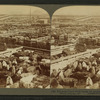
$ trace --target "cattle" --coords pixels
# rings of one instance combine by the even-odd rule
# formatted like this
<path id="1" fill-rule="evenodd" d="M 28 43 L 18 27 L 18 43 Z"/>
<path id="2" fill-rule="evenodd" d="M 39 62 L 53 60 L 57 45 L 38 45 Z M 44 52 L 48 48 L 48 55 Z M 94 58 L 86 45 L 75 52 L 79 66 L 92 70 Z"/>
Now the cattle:
<path id="1" fill-rule="evenodd" d="M 63 87 L 63 86 L 59 84 L 57 80 L 55 78 L 51 78 L 50 83 L 50 87 L 53 88 L 57 88 L 62 89 Z"/>
<path id="2" fill-rule="evenodd" d="M 76 71 L 82 71 L 82 65 L 83 64 L 79 63 L 76 69 Z"/>
<path id="3" fill-rule="evenodd" d="M 0 61 L 0 77 L 4 79 L 2 80 L 4 80 L 6 84 L 6 88 L 20 88 L 22 84 L 22 87 L 27 88 L 33 88 L 35 87 L 40 88 L 44 88 L 49 84 L 46 84 L 50 81 L 47 79 L 46 79 L 44 84 L 40 83 L 42 84 L 37 84 L 37 87 L 34 81 L 33 82 L 29 82 L 31 81 L 27 79 L 30 79 L 31 76 L 35 76 L 36 74 L 36 77 L 41 75 L 50 76 L 50 60 L 48 59 L 44 59 L 47 57 L 40 57 L 42 56 L 38 55 L 38 53 L 34 54 L 36 53 L 30 51 L 29 53 L 25 53 L 28 51 L 23 50 L 23 51 L 21 50 L 13 54 L 9 57 L 2 58 Z M 32 60 L 29 59 L 32 58 Z M 42 64 L 40 63 L 41 61 L 42 63 Z M 43 73 L 40 72 L 44 71 L 43 72 Z M 40 66 L 43 65 L 42 67 Z M 27 80 L 29 81 L 24 81 Z M 38 83 L 41 81 L 37 82 Z M 44 69 L 41 69 L 42 68 Z M 7 77 L 8 76 L 10 77 Z"/>
<path id="4" fill-rule="evenodd" d="M 50 73 L 48 73 L 50 70 L 50 64 L 44 63 L 45 62 L 40 62 L 40 67 L 39 68 L 41 69 L 41 73 L 45 75 L 50 76 Z"/>
<path id="5" fill-rule="evenodd" d="M 12 63 L 13 65 L 17 65 L 17 62 L 15 58 Z"/>
<path id="6" fill-rule="evenodd" d="M 15 74 L 16 72 L 15 66 L 13 64 L 12 69 L 12 74 Z"/>
<path id="7" fill-rule="evenodd" d="M 72 64 L 73 69 L 76 69 L 78 65 L 78 61 L 73 62 L 73 66 Z"/>
<path id="8" fill-rule="evenodd" d="M 57 75 L 57 70 L 55 69 L 53 69 L 51 74 L 51 78 L 54 77 L 58 76 Z"/>
<path id="9" fill-rule="evenodd" d="M 20 67 L 17 73 L 19 75 L 21 75 L 23 71 L 23 69 L 24 68 Z"/>
<path id="10" fill-rule="evenodd" d="M 99 83 L 96 83 L 90 86 L 86 86 L 85 89 L 99 89 L 100 87 Z"/>
<path id="11" fill-rule="evenodd" d="M 67 77 L 71 75 L 72 73 L 72 69 L 67 69 L 67 70 L 63 72 L 65 78 L 66 77 Z"/>
<path id="12" fill-rule="evenodd" d="M 13 85 L 13 81 L 11 77 L 9 75 L 6 80 L 6 85 Z"/>
<path id="13" fill-rule="evenodd" d="M 93 82 L 91 78 L 89 76 L 86 80 L 86 86 L 92 86 L 93 84 Z"/>
<path id="14" fill-rule="evenodd" d="M 27 68 L 27 72 L 29 73 L 33 73 L 34 75 L 36 68 L 35 66 L 31 66 Z"/>
<path id="15" fill-rule="evenodd" d="M 100 76 L 100 69 L 99 69 L 96 74 Z"/>
<path id="16" fill-rule="evenodd" d="M 77 82 L 77 79 L 72 78 L 68 77 L 72 74 L 72 70 L 70 69 L 69 69 L 65 71 L 64 70 L 60 70 L 58 74 L 57 73 L 58 78 L 59 79 L 57 79 L 61 86 L 62 85 L 67 85 L 68 86 L 69 84 L 70 87 L 74 87 L 76 82 Z M 57 77 L 56 76 L 56 78 L 57 78 Z"/>
<path id="17" fill-rule="evenodd" d="M 2 68 L 3 67 L 1 61 L 0 63 L 0 71 Z"/>
<path id="18" fill-rule="evenodd" d="M 7 85 L 6 88 L 21 88 L 19 86 L 19 82 L 17 82 L 11 85 Z"/>
<path id="19" fill-rule="evenodd" d="M 90 69 L 90 71 L 94 76 L 96 72 L 96 71 L 94 66 L 93 65 Z"/>
<path id="20" fill-rule="evenodd" d="M 39 85 L 38 88 L 43 88 L 43 86 Z"/>
<path id="21" fill-rule="evenodd" d="M 29 54 L 31 51 L 29 50 L 24 50 L 24 52 Z"/>
<path id="22" fill-rule="evenodd" d="M 71 88 L 72 87 L 74 87 L 74 85 L 72 85 L 75 81 L 77 84 L 78 85 L 79 85 L 79 88 L 80 87 L 84 85 L 85 88 L 94 89 L 99 89 L 100 73 L 100 57 L 97 53 L 96 55 L 93 55 L 89 57 L 84 57 L 80 59 L 80 58 L 75 61 L 72 64 L 71 62 L 71 66 L 67 65 L 62 69 L 58 70 L 60 71 L 57 71 L 53 70 L 55 71 L 51 74 L 51 78 L 55 78 L 59 84 L 63 86 L 65 85 L 65 87 L 68 86 Z M 76 87 L 78 88 L 78 86 L 77 86 Z"/>
<path id="23" fill-rule="evenodd" d="M 62 70 L 61 69 L 58 77 L 59 77 L 59 80 L 64 80 L 65 76 L 64 75 L 64 71 Z"/>
<path id="24" fill-rule="evenodd" d="M 50 60 L 48 59 L 42 59 L 41 61 L 45 63 L 50 63 Z"/>
<path id="25" fill-rule="evenodd" d="M 45 86 L 45 89 L 50 89 L 50 85 L 49 84 L 46 88 Z"/>
<path id="26" fill-rule="evenodd" d="M 20 60 L 26 61 L 29 60 L 29 57 L 27 56 L 22 57 L 24 56 L 20 56 L 19 59 Z"/>
<path id="27" fill-rule="evenodd" d="M 82 65 L 82 69 L 87 70 L 88 70 L 87 65 L 83 60 Z"/>
<path id="28" fill-rule="evenodd" d="M 59 85 L 66 86 L 70 86 L 71 89 L 72 87 L 75 88 L 78 81 L 78 80 L 73 78 L 67 77 L 59 80 L 57 81 L 61 84 Z"/>
<path id="29" fill-rule="evenodd" d="M 73 74 L 69 76 L 72 78 L 74 78 L 78 80 L 79 83 L 81 80 L 86 80 L 86 76 L 90 73 L 88 72 L 78 72 L 80 71 L 76 72 L 72 73 Z"/>
<path id="30" fill-rule="evenodd" d="M 100 64 L 100 57 L 96 60 L 97 64 Z"/>
<path id="31" fill-rule="evenodd" d="M 38 75 L 29 75 L 29 76 L 21 78 L 20 81 L 20 86 L 25 88 L 29 88 L 32 84 L 33 77 L 34 78 L 38 77 L 36 76 Z"/>
<path id="32" fill-rule="evenodd" d="M 9 63 L 10 69 L 12 67 L 12 63 L 9 58 Z"/>
<path id="33" fill-rule="evenodd" d="M 9 70 L 10 68 L 10 67 L 7 63 L 6 69 Z"/>
<path id="34" fill-rule="evenodd" d="M 22 73 L 21 76 L 22 78 L 25 77 L 32 75 L 32 73 Z"/>
<path id="35" fill-rule="evenodd" d="M 97 66 L 97 63 L 95 59 L 92 63 L 92 66 Z"/>
<path id="36" fill-rule="evenodd" d="M 2 64 L 4 68 L 7 66 L 7 65 L 6 61 L 3 60 Z"/>

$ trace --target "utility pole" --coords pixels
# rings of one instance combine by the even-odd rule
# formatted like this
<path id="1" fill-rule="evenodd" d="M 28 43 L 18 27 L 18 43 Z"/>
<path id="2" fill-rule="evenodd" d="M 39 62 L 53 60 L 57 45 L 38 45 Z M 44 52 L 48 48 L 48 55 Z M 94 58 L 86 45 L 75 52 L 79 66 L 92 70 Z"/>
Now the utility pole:
<path id="1" fill-rule="evenodd" d="M 30 10 L 30 24 L 31 22 L 31 18 L 32 20 L 31 15 L 31 7 Z"/>

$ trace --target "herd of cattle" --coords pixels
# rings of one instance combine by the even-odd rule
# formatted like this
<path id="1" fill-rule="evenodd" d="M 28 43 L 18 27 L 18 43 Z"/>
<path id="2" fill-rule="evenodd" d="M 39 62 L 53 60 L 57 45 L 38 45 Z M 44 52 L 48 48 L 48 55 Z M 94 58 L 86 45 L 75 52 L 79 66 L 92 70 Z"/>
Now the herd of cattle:
<path id="1" fill-rule="evenodd" d="M 9 57 L 1 57 L 0 60 L 0 87 L 13 88 L 44 88 L 48 87 L 49 83 L 50 76 L 49 72 L 50 74 L 50 60 L 40 55 L 34 51 L 32 50 L 27 50 L 21 49 L 23 50 L 20 50 L 15 53 L 14 53 Z"/>
<path id="2" fill-rule="evenodd" d="M 72 88 L 87 89 L 100 89 L 100 52 L 96 53 L 92 55 L 89 57 L 82 57 L 79 59 L 78 59 L 72 63 L 67 65 L 65 68 L 56 70 L 57 69 L 52 69 L 52 72 L 50 76 L 51 78 L 50 77 L 51 88 Z"/>
<path id="3" fill-rule="evenodd" d="M 38 53 L 38 52 L 31 50 L 22 49 L 14 53 L 8 57 L 0 57 L 0 87 L 11 88 L 76 88 L 95 89 L 100 89 L 100 52 L 94 54 L 89 57 L 82 57 L 79 59 L 78 59 L 72 63 L 68 64 L 65 68 L 56 70 L 57 69 L 53 69 L 51 75 L 50 72 L 50 58 L 47 57 L 47 58 L 43 55 Z"/>

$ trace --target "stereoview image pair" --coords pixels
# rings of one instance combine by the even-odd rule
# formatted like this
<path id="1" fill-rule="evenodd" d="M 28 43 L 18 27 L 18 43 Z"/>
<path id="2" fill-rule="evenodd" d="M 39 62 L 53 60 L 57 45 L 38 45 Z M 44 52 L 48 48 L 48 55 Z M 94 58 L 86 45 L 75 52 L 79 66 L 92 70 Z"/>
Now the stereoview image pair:
<path id="1" fill-rule="evenodd" d="M 49 89 L 53 88 L 64 89 L 100 89 L 100 10 L 100 6 L 67 6 L 60 8 L 53 13 L 51 20 L 48 12 L 43 9 L 39 7 L 34 6 L 14 5 L 0 5 L 0 88 L 38 88 Z"/>

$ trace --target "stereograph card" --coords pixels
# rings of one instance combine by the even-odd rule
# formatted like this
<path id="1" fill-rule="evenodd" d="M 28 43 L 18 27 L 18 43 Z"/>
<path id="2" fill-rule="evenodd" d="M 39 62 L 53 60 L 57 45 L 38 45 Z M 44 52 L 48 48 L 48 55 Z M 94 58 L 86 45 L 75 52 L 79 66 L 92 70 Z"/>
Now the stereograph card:
<path id="1" fill-rule="evenodd" d="M 100 37 L 100 6 L 76 5 L 0 5 L 0 94 L 3 95 L 100 95 Z"/>

